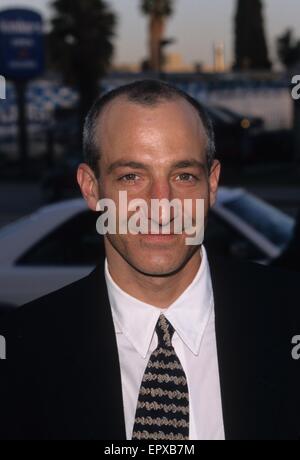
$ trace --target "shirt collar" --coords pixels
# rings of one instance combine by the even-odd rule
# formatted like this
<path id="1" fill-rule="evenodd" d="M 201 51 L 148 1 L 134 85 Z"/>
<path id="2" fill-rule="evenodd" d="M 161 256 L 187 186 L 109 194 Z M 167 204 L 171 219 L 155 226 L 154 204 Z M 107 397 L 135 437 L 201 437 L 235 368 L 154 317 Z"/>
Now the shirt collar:
<path id="1" fill-rule="evenodd" d="M 109 298 L 115 325 L 116 333 L 123 333 L 141 356 L 145 359 L 149 350 L 157 322 L 162 312 L 170 322 L 181 339 L 192 352 L 194 355 L 198 356 L 203 335 L 213 310 L 213 292 L 208 261 L 205 249 L 202 246 L 202 262 L 197 274 L 193 281 L 181 296 L 166 310 L 162 310 L 154 306 L 142 302 L 123 291 L 113 280 L 110 274 L 107 259 L 105 262 L 105 275 Z"/>

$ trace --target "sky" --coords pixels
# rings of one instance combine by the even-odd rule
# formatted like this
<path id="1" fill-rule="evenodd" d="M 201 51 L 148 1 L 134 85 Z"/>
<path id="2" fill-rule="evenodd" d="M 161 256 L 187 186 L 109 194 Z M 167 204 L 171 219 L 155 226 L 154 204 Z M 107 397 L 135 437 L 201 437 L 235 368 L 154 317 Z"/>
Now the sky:
<path id="1" fill-rule="evenodd" d="M 213 61 L 213 43 L 224 42 L 225 46 L 227 64 L 231 64 L 233 57 L 233 22 L 236 0 L 175 0 L 175 14 L 168 22 L 167 37 L 176 37 L 177 42 L 169 48 L 169 52 L 177 52 L 182 54 L 185 62 L 189 64 L 200 62 L 210 65 Z M 134 63 L 139 62 L 147 56 L 147 20 L 140 12 L 140 0 L 106 0 L 118 17 L 117 35 L 115 39 L 115 63 Z M 293 28 L 296 34 L 300 39 L 300 0 L 264 0 L 265 8 L 266 30 L 272 58 L 276 58 L 275 43 L 276 38 L 288 28 Z M 0 0 L 0 9 L 4 7 L 25 6 L 32 7 L 44 13 L 47 18 L 52 14 L 49 5 L 52 1 L 46 0 Z"/>

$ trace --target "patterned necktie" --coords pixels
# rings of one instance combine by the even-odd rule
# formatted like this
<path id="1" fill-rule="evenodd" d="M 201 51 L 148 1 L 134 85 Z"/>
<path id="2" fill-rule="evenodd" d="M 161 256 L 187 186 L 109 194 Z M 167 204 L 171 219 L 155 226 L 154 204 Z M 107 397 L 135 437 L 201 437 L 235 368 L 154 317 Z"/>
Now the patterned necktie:
<path id="1" fill-rule="evenodd" d="M 132 440 L 189 440 L 189 397 L 186 376 L 176 353 L 172 345 L 172 338 L 175 331 L 164 315 L 161 315 L 156 327 L 156 331 L 158 338 L 158 346 L 151 356 L 144 375 L 140 389 Z"/>

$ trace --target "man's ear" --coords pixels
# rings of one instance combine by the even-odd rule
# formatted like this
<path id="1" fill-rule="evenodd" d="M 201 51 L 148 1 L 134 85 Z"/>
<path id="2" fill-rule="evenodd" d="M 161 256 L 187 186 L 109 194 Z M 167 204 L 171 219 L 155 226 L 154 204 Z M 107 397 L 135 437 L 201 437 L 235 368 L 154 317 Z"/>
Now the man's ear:
<path id="1" fill-rule="evenodd" d="M 221 165 L 219 161 L 215 160 L 212 166 L 210 173 L 209 181 L 210 185 L 210 206 L 213 207 L 216 201 L 219 183 L 221 171 Z"/>
<path id="2" fill-rule="evenodd" d="M 93 211 L 97 211 L 97 204 L 100 198 L 99 195 L 98 182 L 92 170 L 87 164 L 83 163 L 79 165 L 77 172 L 77 181 L 81 190 L 82 195 L 86 202 L 89 208 Z"/>

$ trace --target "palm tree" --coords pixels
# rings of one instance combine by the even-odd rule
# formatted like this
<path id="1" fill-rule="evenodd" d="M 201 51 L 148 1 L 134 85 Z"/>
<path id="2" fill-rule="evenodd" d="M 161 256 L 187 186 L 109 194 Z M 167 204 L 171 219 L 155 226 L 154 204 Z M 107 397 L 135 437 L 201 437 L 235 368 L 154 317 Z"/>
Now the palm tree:
<path id="1" fill-rule="evenodd" d="M 52 27 L 49 37 L 49 45 L 52 64 L 63 76 L 66 83 L 76 86 L 79 92 L 80 97 L 79 110 L 80 128 L 82 127 L 85 116 L 93 101 L 99 93 L 99 79 L 104 76 L 109 66 L 113 53 L 113 46 L 112 41 L 117 18 L 108 8 L 104 0 L 54 0 L 51 4 L 55 15 L 51 21 Z"/>
<path id="2" fill-rule="evenodd" d="M 283 64 L 288 70 L 292 69 L 300 64 L 300 39 L 295 39 L 293 31 L 294 30 L 288 29 L 284 34 L 277 39 L 277 50 L 280 60 Z"/>
<path id="3" fill-rule="evenodd" d="M 166 18 L 173 14 L 173 0 L 142 0 L 142 5 L 141 5 L 143 13 L 149 16 L 149 69 L 160 73 L 162 61 L 161 50 L 161 46 L 163 42 L 165 32 L 166 22 Z"/>
<path id="4" fill-rule="evenodd" d="M 266 38 L 264 17 L 263 13 L 264 3 L 262 0 L 237 0 L 237 4 L 235 20 L 235 54 L 236 56 L 235 69 L 240 71 L 259 70 L 271 70 L 272 64 L 269 58 L 268 46 Z"/>

